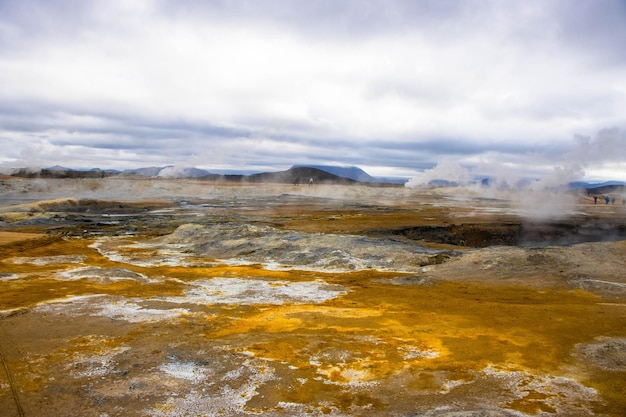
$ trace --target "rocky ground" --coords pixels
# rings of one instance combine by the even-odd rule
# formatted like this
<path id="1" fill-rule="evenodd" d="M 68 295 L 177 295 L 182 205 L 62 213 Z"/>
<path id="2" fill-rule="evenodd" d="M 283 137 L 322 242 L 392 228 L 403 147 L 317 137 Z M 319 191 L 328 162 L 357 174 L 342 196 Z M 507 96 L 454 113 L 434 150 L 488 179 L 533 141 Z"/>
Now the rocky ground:
<path id="1" fill-rule="evenodd" d="M 626 408 L 626 211 L 622 205 L 594 205 L 591 197 L 581 194 L 523 196 L 491 190 L 377 188 L 362 186 L 220 185 L 200 181 L 148 179 L 18 179 L 6 177 L 0 181 L 0 362 L 0 407 L 7 416 L 47 415 L 150 416 L 295 416 L 463 416 L 590 415 L 621 416 Z"/>

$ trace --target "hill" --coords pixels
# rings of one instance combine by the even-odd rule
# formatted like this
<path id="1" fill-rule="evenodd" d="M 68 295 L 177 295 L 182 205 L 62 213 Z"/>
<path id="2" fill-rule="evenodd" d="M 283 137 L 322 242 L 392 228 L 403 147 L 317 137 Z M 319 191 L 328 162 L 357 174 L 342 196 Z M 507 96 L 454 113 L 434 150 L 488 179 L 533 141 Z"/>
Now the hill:
<path id="1" fill-rule="evenodd" d="M 58 166 L 39 170 L 21 169 L 12 171 L 11 176 L 35 178 L 99 178 L 118 175 L 129 177 L 170 178 L 192 178 L 211 181 L 261 183 L 259 182 L 274 183 L 307 184 L 312 179 L 313 183 L 332 184 L 342 184 L 365 183 L 372 185 L 391 185 L 386 181 L 376 179 L 357 167 L 313 166 L 301 166 L 295 165 L 285 171 L 257 173 L 245 175 L 241 174 L 219 174 L 192 167 L 178 167 L 174 166 L 156 167 L 147 167 L 120 171 L 112 170 L 103 170 L 96 168 L 89 170 L 79 170 Z"/>
<path id="2" fill-rule="evenodd" d="M 570 189 L 583 191 L 589 195 L 619 195 L 626 196 L 626 183 L 619 181 L 608 181 L 600 183 L 592 183 L 580 181 L 569 183 Z"/>
<path id="3" fill-rule="evenodd" d="M 301 166 L 301 167 L 294 166 L 285 171 L 260 173 L 251 175 L 244 177 L 244 181 L 249 182 L 287 183 L 296 184 L 307 184 L 312 180 L 314 184 L 321 183 L 326 184 L 330 183 L 335 184 L 352 184 L 358 182 L 352 179 L 339 176 L 317 168 Z"/>
<path id="4" fill-rule="evenodd" d="M 397 178 L 380 178 L 372 177 L 360 168 L 353 166 L 347 167 L 324 165 L 295 165 L 284 171 L 259 173 L 249 170 L 231 170 L 212 172 L 194 167 L 168 166 L 159 167 L 155 166 L 132 169 L 119 170 L 94 168 L 90 169 L 73 169 L 57 165 L 52 167 L 41 169 L 34 169 L 24 168 L 12 170 L 10 176 L 30 178 L 101 178 L 115 176 L 151 178 L 190 178 L 211 181 L 234 182 L 247 182 L 308 183 L 309 179 L 313 178 L 314 183 L 324 183 L 345 184 L 360 183 L 372 186 L 403 186 L 407 179 Z"/>
<path id="5" fill-rule="evenodd" d="M 590 188 L 587 189 L 588 194 L 595 194 L 599 195 L 612 194 L 626 195 L 626 185 L 605 185 L 600 187 Z"/>
<path id="6" fill-rule="evenodd" d="M 295 165 L 291 168 L 311 168 L 319 170 L 324 171 L 333 175 L 340 177 L 351 179 L 355 181 L 362 182 L 378 182 L 374 177 L 372 177 L 360 168 L 354 166 L 348 167 L 335 166 L 323 165 Z"/>
<path id="7" fill-rule="evenodd" d="M 579 189 L 597 189 L 605 187 L 618 186 L 626 186 L 626 183 L 619 181 L 608 181 L 600 183 L 592 183 L 581 181 L 576 181 L 569 184 L 570 188 Z"/>

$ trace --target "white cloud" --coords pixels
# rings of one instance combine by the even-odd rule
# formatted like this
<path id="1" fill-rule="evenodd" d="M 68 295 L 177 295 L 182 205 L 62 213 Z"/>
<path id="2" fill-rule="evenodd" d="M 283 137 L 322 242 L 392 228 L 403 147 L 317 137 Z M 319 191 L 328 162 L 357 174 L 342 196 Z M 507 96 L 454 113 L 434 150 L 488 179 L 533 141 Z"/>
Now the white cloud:
<path id="1" fill-rule="evenodd" d="M 572 147 L 575 135 L 593 136 L 601 129 L 614 126 L 626 130 L 622 109 L 626 107 L 626 61 L 621 42 L 626 33 L 615 16 L 626 15 L 617 2 L 584 3 L 580 10 L 568 3 L 535 1 L 521 3 L 373 1 L 362 2 L 232 2 L 226 3 L 101 1 L 52 9 L 46 2 L 28 1 L 22 5 L 5 5 L 0 18 L 0 32 L 9 40 L 0 44 L 0 143 L 17 145 L 8 159 L 19 164 L 19 152 L 35 154 L 41 163 L 85 166 L 95 160 L 103 167 L 134 163 L 186 164 L 213 150 L 219 163 L 241 169 L 273 154 L 277 165 L 341 160 L 387 172 L 398 172 L 434 164 L 446 158 L 462 163 L 498 153 L 512 161 L 534 149 L 544 155 L 554 146 Z M 128 154 L 120 160 L 113 159 L 115 148 Z M 592 20 L 584 27 L 582 14 Z"/>

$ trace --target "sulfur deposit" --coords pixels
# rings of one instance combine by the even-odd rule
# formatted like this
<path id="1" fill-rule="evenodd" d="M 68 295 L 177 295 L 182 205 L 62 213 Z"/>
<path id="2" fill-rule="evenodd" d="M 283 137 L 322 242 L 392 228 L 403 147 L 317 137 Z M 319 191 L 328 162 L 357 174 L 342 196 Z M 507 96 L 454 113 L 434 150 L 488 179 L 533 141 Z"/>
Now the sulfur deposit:
<path id="1" fill-rule="evenodd" d="M 223 185 L 191 180 L 104 179 L 99 181 L 3 179 L 0 228 L 0 408 L 6 416 L 481 416 L 621 416 L 626 406 L 626 213 L 621 205 L 595 206 L 590 196 L 573 196 L 555 217 L 526 217 L 510 198 L 488 198 L 472 190 L 417 190 L 359 186 Z"/>

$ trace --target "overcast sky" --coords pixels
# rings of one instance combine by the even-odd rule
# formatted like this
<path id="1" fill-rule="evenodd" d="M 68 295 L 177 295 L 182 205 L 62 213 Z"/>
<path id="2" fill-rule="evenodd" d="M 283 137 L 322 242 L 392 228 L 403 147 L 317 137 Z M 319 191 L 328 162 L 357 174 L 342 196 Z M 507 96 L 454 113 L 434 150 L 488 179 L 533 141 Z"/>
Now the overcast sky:
<path id="1" fill-rule="evenodd" d="M 535 175 L 571 172 L 574 178 L 626 180 L 626 3 L 622 0 L 521 1 L 373 0 L 246 0 L 184 1 L 104 0 L 100 1 L 0 0 L 0 164 L 5 167 L 61 165 L 76 168 L 130 168 L 171 165 L 216 169 L 281 170 L 295 164 L 357 165 L 373 175 L 412 176 L 435 165 L 462 166 L 477 174 L 506 170 Z"/>

